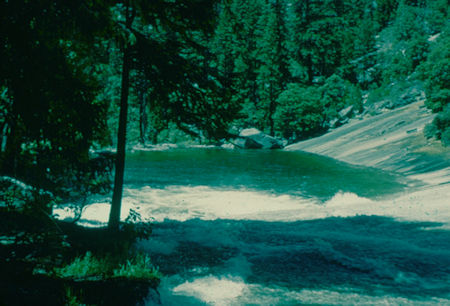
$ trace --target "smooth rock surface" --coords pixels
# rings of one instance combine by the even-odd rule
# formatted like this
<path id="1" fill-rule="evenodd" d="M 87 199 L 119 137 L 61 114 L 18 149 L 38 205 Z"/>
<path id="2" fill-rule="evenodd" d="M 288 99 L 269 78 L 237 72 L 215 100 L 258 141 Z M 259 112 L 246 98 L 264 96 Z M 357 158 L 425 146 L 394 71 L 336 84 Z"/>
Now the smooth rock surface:
<path id="1" fill-rule="evenodd" d="M 450 148 L 443 147 L 439 142 L 432 139 L 426 139 L 423 133 L 424 127 L 434 119 L 435 115 L 430 110 L 426 109 L 423 100 L 394 110 L 360 120 L 352 119 L 349 123 L 329 132 L 323 136 L 293 144 L 284 148 L 289 151 L 300 150 L 327 156 L 353 164 L 378 168 L 399 173 L 416 178 L 420 176 L 421 180 L 434 184 L 445 184 L 450 182 Z"/>
<path id="2" fill-rule="evenodd" d="M 242 148 L 249 149 L 279 149 L 283 147 L 280 141 L 271 136 L 268 135 L 254 128 L 248 128 L 250 129 L 245 129 L 240 132 L 239 137 L 235 142 L 235 145 Z"/>

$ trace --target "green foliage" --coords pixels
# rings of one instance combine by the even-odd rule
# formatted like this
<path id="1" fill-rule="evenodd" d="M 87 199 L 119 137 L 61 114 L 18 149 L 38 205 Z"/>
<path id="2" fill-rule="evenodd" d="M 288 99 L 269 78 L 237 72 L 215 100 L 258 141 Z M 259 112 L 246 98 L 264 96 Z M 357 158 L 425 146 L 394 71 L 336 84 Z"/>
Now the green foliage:
<path id="1" fill-rule="evenodd" d="M 41 216 L 47 219 L 55 202 L 54 194 L 40 189 L 39 190 L 10 177 L 4 176 L 0 178 L 0 203 L 4 203 L 5 207 L 8 212 L 18 212 L 30 215 Z"/>
<path id="2" fill-rule="evenodd" d="M 118 268 L 113 270 L 113 277 L 119 278 L 138 279 L 160 279 L 161 275 L 158 269 L 153 266 L 150 259 L 147 255 L 143 254 L 139 254 L 131 259 L 127 260 L 125 264 L 120 264 Z"/>
<path id="3" fill-rule="evenodd" d="M 394 36 L 396 40 L 401 41 L 407 41 L 416 36 L 421 36 L 425 34 L 425 30 L 423 26 L 424 20 L 424 10 L 417 7 L 413 6 L 407 4 L 408 1 L 401 1 L 396 11 L 396 15 L 393 23 L 390 27 L 394 32 Z"/>
<path id="4" fill-rule="evenodd" d="M 325 80 L 324 84 L 320 87 L 304 86 L 297 84 L 289 84 L 286 90 L 281 93 L 277 101 L 278 107 L 274 117 L 276 129 L 282 137 L 286 138 L 291 142 L 315 136 L 325 131 L 328 127 L 328 121 L 339 117 L 339 111 L 349 106 L 353 106 L 355 111 L 361 111 L 362 107 L 360 90 L 348 81 L 344 80 L 337 75 L 334 75 Z"/>
<path id="5" fill-rule="evenodd" d="M 79 299 L 75 293 L 74 293 L 72 288 L 70 287 L 66 287 L 65 292 L 65 304 L 69 306 L 77 306 L 82 305 L 84 304 L 80 302 Z"/>
<path id="6" fill-rule="evenodd" d="M 427 106 L 435 112 L 442 111 L 446 105 L 450 103 L 450 91 L 448 88 L 448 84 L 450 84 L 450 76 L 448 72 L 450 71 L 450 39 L 448 35 L 449 28 L 447 27 L 446 31 L 439 36 L 435 42 L 433 42 L 431 51 L 426 61 L 419 68 L 421 76 L 425 81 L 425 86 L 427 97 Z"/>
<path id="7" fill-rule="evenodd" d="M 158 135 L 158 143 L 173 143 L 178 144 L 182 143 L 187 144 L 194 144 L 195 140 L 192 136 L 185 133 L 179 129 L 177 127 L 174 123 L 169 123 L 166 129 L 162 130 Z"/>
<path id="8" fill-rule="evenodd" d="M 298 79 L 298 81 L 312 83 L 315 77 L 321 76 L 330 77 L 343 62 L 344 57 L 349 50 L 348 44 L 352 37 L 339 29 L 346 26 L 346 22 L 342 15 L 342 10 L 338 7 L 329 1 L 317 2 L 308 2 L 293 2 L 291 7 L 292 11 L 288 15 L 288 28 L 291 33 L 292 40 L 288 41 L 289 49 L 292 59 L 292 68 L 299 72 L 304 71 L 298 75 L 306 79 Z"/>
<path id="9" fill-rule="evenodd" d="M 325 117 L 328 121 L 338 117 L 338 113 L 343 109 L 348 106 L 354 106 L 354 110 L 359 112 L 362 111 L 362 104 L 361 93 L 359 89 L 354 85 L 337 75 L 333 75 L 327 79 L 324 84 L 320 87 L 320 91 L 322 96 L 321 102 L 324 106 Z"/>
<path id="10" fill-rule="evenodd" d="M 381 84 L 387 84 L 405 79 L 412 74 L 417 66 L 427 58 L 429 44 L 427 40 L 427 34 L 424 30 L 424 10 L 407 5 L 402 2 L 397 9 L 397 14 L 393 24 L 385 28 L 380 34 L 378 41 L 379 46 L 378 61 L 380 65 L 381 75 Z"/>
<path id="11" fill-rule="evenodd" d="M 313 136 L 324 131 L 325 116 L 323 113 L 323 103 L 321 99 L 320 92 L 316 87 L 304 87 L 298 84 L 289 84 L 286 90 L 282 92 L 278 99 L 279 106 L 274 116 L 276 130 L 285 138 L 292 142 Z"/>
<path id="12" fill-rule="evenodd" d="M 263 3 L 261 16 L 258 21 L 257 40 L 256 45 L 258 52 L 256 56 L 259 66 L 257 69 L 257 77 L 256 81 L 257 85 L 259 99 L 257 109 L 261 114 L 256 126 L 263 129 L 266 128 L 272 136 L 274 133 L 274 125 L 273 116 L 277 107 L 277 98 L 284 88 L 289 77 L 287 58 L 287 50 L 284 46 L 286 27 L 283 17 L 283 7 L 281 1 L 276 1 L 273 3 L 269 2 Z"/>
<path id="13" fill-rule="evenodd" d="M 375 3 L 375 12 L 374 21 L 382 28 L 383 28 L 388 24 L 391 19 L 393 14 L 394 14 L 399 2 L 398 0 L 376 0 Z"/>
<path id="14" fill-rule="evenodd" d="M 450 91 L 449 87 L 450 81 L 450 39 L 448 33 L 450 28 L 448 26 L 439 34 L 435 41 L 431 42 L 431 51 L 426 61 L 421 64 L 418 68 L 420 76 L 425 81 L 425 90 L 427 98 L 426 103 L 427 107 L 433 111 L 439 113 L 433 122 L 427 128 L 426 132 L 429 137 L 433 136 L 441 140 L 444 145 L 450 145 L 450 141 L 449 137 L 450 133 Z"/>
<path id="15" fill-rule="evenodd" d="M 444 146 L 450 146 L 450 104 L 447 104 L 444 108 L 444 110 L 437 115 L 433 122 L 426 126 L 425 133 L 429 138 L 434 137 L 437 139 L 441 140 Z"/>
<path id="16" fill-rule="evenodd" d="M 383 85 L 370 91 L 366 102 L 366 106 L 370 109 L 373 108 L 374 104 L 383 102 L 383 106 L 389 109 L 393 109 L 397 107 L 403 106 L 414 101 L 415 101 L 415 95 L 416 95 L 423 91 L 423 83 L 419 80 L 409 81 L 401 80 L 386 85 L 386 84 Z"/>
<path id="17" fill-rule="evenodd" d="M 153 280 L 161 278 L 160 272 L 152 265 L 149 257 L 144 254 L 139 254 L 129 259 L 125 260 L 125 263 L 121 263 L 122 260 L 111 255 L 100 257 L 93 256 L 91 252 L 87 252 L 84 256 L 75 258 L 72 262 L 60 268 L 55 268 L 54 272 L 57 277 L 75 279 L 87 279 L 91 278 L 102 279 L 121 278 L 145 280 Z"/>
<path id="18" fill-rule="evenodd" d="M 105 259 L 99 259 L 93 256 L 91 252 L 87 252 L 83 257 L 77 257 L 69 264 L 61 268 L 55 268 L 55 272 L 58 277 L 65 278 L 73 278 L 77 279 L 82 278 L 86 278 L 92 276 L 97 276 L 104 277 L 111 268 L 107 266 L 109 266 L 109 260 Z"/>
<path id="19" fill-rule="evenodd" d="M 443 29 L 445 28 L 446 24 L 448 24 L 448 19 L 449 5 L 448 0 L 426 0 L 425 14 L 426 22 L 424 26 L 426 27 L 428 33 L 433 34 L 439 33 Z"/>
<path id="20" fill-rule="evenodd" d="M 1 40 L 0 59 L 0 82 L 2 89 L 2 109 L 4 105 L 6 110 L 2 119 L 2 149 L 0 153 L 0 168 L 1 172 L 20 179 L 39 189 L 45 189 L 63 195 L 67 186 L 76 189 L 86 187 L 85 175 L 89 170 L 88 150 L 93 141 L 99 139 L 104 127 L 105 104 L 94 99 L 99 87 L 92 66 L 95 52 L 99 50 L 95 44 L 88 46 L 92 41 L 92 36 L 100 32 L 107 22 L 103 13 L 95 10 L 102 8 L 102 4 L 73 6 L 67 3 L 45 3 L 41 1 L 16 1 L 0 3 L 0 24 L 3 31 Z M 47 14 L 41 14 L 44 9 Z"/>

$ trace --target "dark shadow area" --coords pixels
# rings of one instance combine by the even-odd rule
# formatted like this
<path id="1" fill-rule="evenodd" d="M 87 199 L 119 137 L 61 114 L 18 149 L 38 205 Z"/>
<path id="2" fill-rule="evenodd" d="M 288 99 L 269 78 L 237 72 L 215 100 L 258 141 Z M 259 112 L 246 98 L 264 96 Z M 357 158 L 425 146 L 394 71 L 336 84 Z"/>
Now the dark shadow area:
<path id="1" fill-rule="evenodd" d="M 280 286 L 292 289 L 358 288 L 369 295 L 381 295 L 385 294 L 411 297 L 419 299 L 430 297 L 448 298 L 450 290 L 450 231 L 439 229 L 440 224 L 427 222 L 400 222 L 391 218 L 372 216 L 360 216 L 349 218 L 335 218 L 287 223 L 273 222 L 218 220 L 212 221 L 192 220 L 184 222 L 167 221 L 159 224 L 155 224 L 152 239 L 141 243 L 141 247 L 151 254 L 153 260 L 166 275 L 179 274 L 189 279 L 189 271 L 203 269 L 205 274 L 241 276 L 248 283 L 263 284 L 267 286 Z M 230 261 L 237 257 L 242 257 L 240 267 L 239 262 L 230 269 Z"/>
<path id="2" fill-rule="evenodd" d="M 159 278 L 147 279 L 129 276 L 115 277 L 110 277 L 106 274 L 83 275 L 83 270 L 89 271 L 87 266 L 79 267 L 80 276 L 58 274 L 56 270 L 72 262 L 79 256 L 89 253 L 109 259 L 107 263 L 116 266 L 132 258 L 134 241 L 139 237 L 139 233 L 135 227 L 125 227 L 119 232 L 112 232 L 104 228 L 86 228 L 74 224 L 53 220 L 46 214 L 10 212 L 0 208 L 0 305 L 135 305 L 143 302 L 144 298 L 158 301 L 159 296 L 155 289 L 159 283 Z"/>

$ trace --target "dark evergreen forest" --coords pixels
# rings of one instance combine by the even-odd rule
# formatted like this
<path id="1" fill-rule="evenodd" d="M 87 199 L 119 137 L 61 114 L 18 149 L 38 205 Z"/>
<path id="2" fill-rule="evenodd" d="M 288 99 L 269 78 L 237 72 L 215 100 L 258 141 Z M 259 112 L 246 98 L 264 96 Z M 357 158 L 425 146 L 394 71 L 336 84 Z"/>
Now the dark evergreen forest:
<path id="1" fill-rule="evenodd" d="M 57 224 L 51 215 L 52 206 L 62 201 L 73 201 L 81 210 L 88 195 L 111 191 L 111 173 L 116 170 L 111 230 L 118 230 L 123 170 L 126 144 L 153 144 L 165 142 L 182 142 L 222 144 L 244 128 L 256 128 L 267 134 L 291 143 L 320 135 L 342 123 L 342 110 L 354 117 L 362 114 L 381 101 L 389 100 L 391 109 L 415 100 L 415 93 L 425 92 L 427 107 L 439 115 L 426 129 L 426 135 L 450 145 L 450 32 L 448 0 L 267 0 L 179 1 L 165 0 L 89 1 L 1 0 L 0 5 L 0 207 L 2 214 L 1 270 L 8 268 L 16 280 L 52 274 L 47 287 L 68 270 L 53 270 L 68 261 L 60 255 L 69 252 L 71 258 L 86 251 L 84 236 L 92 235 L 105 242 L 98 254 L 121 253 L 119 243 L 112 243 L 107 232 L 81 233 L 79 229 Z M 124 242 L 149 233 L 148 228 L 132 225 L 123 235 Z M 67 231 L 74 235 L 71 245 L 77 250 L 67 251 Z M 118 145 L 117 155 L 100 149 Z M 137 256 L 136 265 L 147 265 L 147 259 Z M 72 298 L 66 289 L 58 299 L 66 300 Z M 108 259 L 117 266 L 124 257 Z M 151 269 L 147 278 L 155 279 L 156 272 Z M 37 296 L 40 289 L 27 289 Z M 122 272 L 131 267 L 122 265 Z M 112 267 L 105 275 L 111 276 Z M 132 276 L 125 271 L 121 276 Z"/>

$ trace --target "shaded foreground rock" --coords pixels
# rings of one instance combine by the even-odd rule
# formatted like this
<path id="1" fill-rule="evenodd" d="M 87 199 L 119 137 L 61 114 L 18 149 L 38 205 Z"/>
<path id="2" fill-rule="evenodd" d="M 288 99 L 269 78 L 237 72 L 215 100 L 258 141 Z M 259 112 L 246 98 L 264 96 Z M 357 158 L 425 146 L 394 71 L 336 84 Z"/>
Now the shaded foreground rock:
<path id="1" fill-rule="evenodd" d="M 247 149 L 279 149 L 284 147 L 281 142 L 275 138 L 264 133 L 254 128 L 248 128 L 250 129 L 245 129 L 240 132 L 238 137 L 234 143 L 237 147 Z"/>
<path id="2" fill-rule="evenodd" d="M 21 277 L 16 276 L 1 281 L 0 302 L 4 302 L 8 305 L 70 305 L 78 303 L 84 305 L 143 305 L 147 303 L 151 303 L 151 305 L 159 305 L 160 301 L 159 294 L 156 290 L 158 283 L 147 281 L 124 279 L 92 280 L 62 280 L 40 275 Z"/>
<path id="3" fill-rule="evenodd" d="M 159 305 L 159 294 L 156 289 L 159 283 L 159 278 L 145 278 L 137 276 L 109 276 L 108 270 L 123 267 L 119 264 L 132 257 L 129 252 L 138 234 L 131 229 L 113 233 L 104 228 L 85 228 L 75 224 L 51 219 L 44 213 L 40 214 L 29 210 L 23 211 L 10 206 L 0 207 L 0 305 L 138 305 L 146 303 L 152 305 Z M 70 273 L 81 275 L 61 275 L 54 269 L 62 267 L 73 258 L 88 251 L 95 251 L 95 255 L 107 259 L 109 255 L 114 256 L 108 263 L 104 264 L 104 271 L 92 276 L 83 276 L 84 270 L 91 266 L 81 265 Z M 12 181 L 17 185 L 22 186 L 20 182 Z"/>

